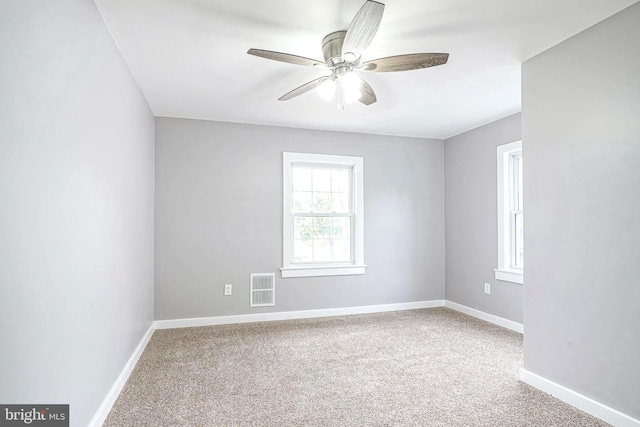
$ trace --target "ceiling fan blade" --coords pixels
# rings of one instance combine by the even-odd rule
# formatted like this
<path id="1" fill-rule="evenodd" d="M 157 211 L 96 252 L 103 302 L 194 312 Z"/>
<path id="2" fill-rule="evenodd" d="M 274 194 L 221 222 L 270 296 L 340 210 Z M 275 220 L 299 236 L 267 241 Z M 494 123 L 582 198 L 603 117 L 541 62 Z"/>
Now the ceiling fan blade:
<path id="1" fill-rule="evenodd" d="M 360 78 L 361 82 L 361 96 L 359 100 L 361 103 L 368 106 L 376 102 L 377 100 L 375 93 L 371 86 L 364 79 Z"/>
<path id="2" fill-rule="evenodd" d="M 391 72 L 412 70 L 426 68 L 445 64 L 448 61 L 449 53 L 418 53 L 416 54 L 408 54 L 389 57 L 377 59 L 365 62 L 359 67 L 362 71 L 377 72 Z"/>
<path id="3" fill-rule="evenodd" d="M 324 81 L 331 78 L 330 76 L 324 76 L 304 84 L 296 88 L 279 98 L 280 101 L 286 101 L 310 91 L 321 85 Z"/>
<path id="4" fill-rule="evenodd" d="M 345 36 L 342 48 L 343 59 L 346 54 L 350 53 L 354 55 L 354 60 L 360 57 L 365 49 L 370 45 L 379 27 L 384 11 L 384 4 L 374 1 L 368 0 L 361 8 L 352 21 Z"/>
<path id="5" fill-rule="evenodd" d="M 248 54 L 273 60 L 305 66 L 325 66 L 324 62 L 308 58 L 290 54 L 279 52 L 265 50 L 255 49 L 252 48 L 247 51 Z"/>

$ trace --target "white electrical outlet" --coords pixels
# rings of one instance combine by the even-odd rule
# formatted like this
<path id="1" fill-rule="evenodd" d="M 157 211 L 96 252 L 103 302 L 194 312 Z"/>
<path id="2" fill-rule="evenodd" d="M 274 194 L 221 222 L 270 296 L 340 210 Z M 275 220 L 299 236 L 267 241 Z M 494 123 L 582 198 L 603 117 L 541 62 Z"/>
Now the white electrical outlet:
<path id="1" fill-rule="evenodd" d="M 484 283 L 484 293 L 486 294 L 490 294 L 491 292 L 490 285 L 491 287 L 490 283 Z"/>
<path id="2" fill-rule="evenodd" d="M 229 296 L 232 295 L 232 284 L 225 284 L 224 287 L 224 294 L 225 296 Z"/>

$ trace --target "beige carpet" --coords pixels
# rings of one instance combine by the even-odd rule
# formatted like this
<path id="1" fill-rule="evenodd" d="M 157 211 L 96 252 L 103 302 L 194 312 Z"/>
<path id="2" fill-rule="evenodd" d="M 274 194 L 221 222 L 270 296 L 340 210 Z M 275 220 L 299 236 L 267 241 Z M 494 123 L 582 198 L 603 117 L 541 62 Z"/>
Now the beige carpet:
<path id="1" fill-rule="evenodd" d="M 606 424 L 568 405 L 517 380 L 518 370 L 523 364 L 522 336 L 445 308 L 315 319 L 165 330 L 155 332 L 106 421 L 105 426 L 489 426 L 602 426 Z"/>

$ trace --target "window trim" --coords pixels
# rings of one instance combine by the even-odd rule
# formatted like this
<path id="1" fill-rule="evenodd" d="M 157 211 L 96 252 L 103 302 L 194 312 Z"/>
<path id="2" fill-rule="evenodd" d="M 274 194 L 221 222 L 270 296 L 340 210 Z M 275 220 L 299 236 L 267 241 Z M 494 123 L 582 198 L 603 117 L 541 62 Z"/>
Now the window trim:
<path id="1" fill-rule="evenodd" d="M 283 256 L 281 272 L 283 278 L 348 275 L 364 274 L 366 266 L 364 262 L 364 226 L 363 157 L 320 154 L 283 152 Z M 291 177 L 292 165 L 301 163 L 311 165 L 332 166 L 332 165 L 352 168 L 352 197 L 353 201 L 352 222 L 352 249 L 353 253 L 352 262 L 344 263 L 322 263 L 296 264 L 292 263 L 293 249 L 293 215 L 291 211 L 292 182 Z"/>
<path id="2" fill-rule="evenodd" d="M 521 284 L 523 284 L 523 268 L 512 268 L 512 237 L 514 224 L 512 224 L 512 209 L 511 202 L 514 197 L 512 185 L 513 177 L 512 158 L 518 155 L 522 156 L 522 140 L 506 144 L 497 147 L 497 206 L 498 252 L 498 267 L 494 270 L 496 279 Z"/>

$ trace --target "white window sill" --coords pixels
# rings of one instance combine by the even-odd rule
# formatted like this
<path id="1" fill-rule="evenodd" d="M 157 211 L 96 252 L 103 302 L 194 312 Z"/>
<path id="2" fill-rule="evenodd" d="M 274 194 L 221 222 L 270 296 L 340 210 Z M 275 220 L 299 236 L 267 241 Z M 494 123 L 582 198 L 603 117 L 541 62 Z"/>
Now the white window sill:
<path id="1" fill-rule="evenodd" d="M 506 281 L 514 283 L 523 284 L 523 272 L 517 272 L 508 270 L 494 269 L 496 280 Z"/>
<path id="2" fill-rule="evenodd" d="M 365 274 L 366 265 L 347 265 L 345 266 L 315 266 L 291 267 L 281 268 L 282 278 L 303 277 L 336 276 L 349 275 L 360 275 Z"/>

